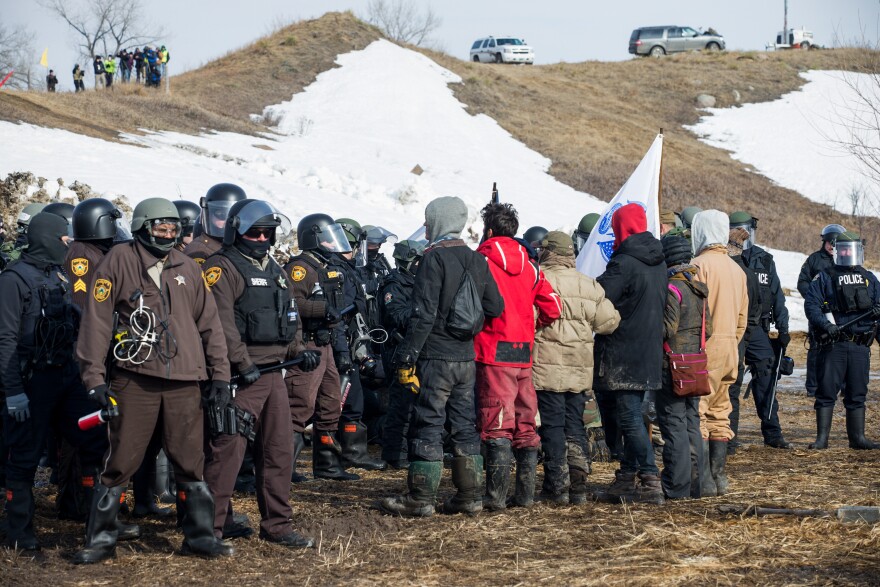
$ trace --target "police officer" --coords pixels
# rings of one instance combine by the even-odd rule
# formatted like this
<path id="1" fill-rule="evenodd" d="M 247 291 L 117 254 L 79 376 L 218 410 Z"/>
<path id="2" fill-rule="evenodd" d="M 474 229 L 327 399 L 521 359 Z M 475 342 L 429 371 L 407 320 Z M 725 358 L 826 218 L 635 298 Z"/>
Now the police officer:
<path id="1" fill-rule="evenodd" d="M 37 467 L 51 426 L 57 421 L 64 438 L 77 447 L 85 478 L 99 466 L 105 444 L 100 429 L 83 432 L 78 429 L 77 420 L 91 411 L 73 354 L 80 314 L 71 302 L 69 281 L 62 271 L 69 237 L 65 219 L 45 211 L 29 219 L 28 246 L 19 259 L 0 275 L 0 376 L 0 388 L 5 399 L 4 434 L 8 460 L 6 467 L 7 525 L 6 546 L 28 551 L 39 550 L 40 546 L 33 528 L 34 504 L 32 488 Z"/>
<path id="2" fill-rule="evenodd" d="M 805 302 L 805 313 L 818 338 L 817 366 L 818 386 L 814 406 L 816 411 L 817 439 L 809 448 L 827 449 L 834 407 L 839 390 L 843 389 L 846 412 L 846 428 L 850 448 L 861 450 L 880 448 L 880 446 L 865 437 L 865 405 L 870 365 L 870 347 L 876 336 L 877 322 L 880 317 L 880 283 L 874 275 L 862 267 L 864 257 L 863 244 L 856 234 L 845 232 L 837 237 L 834 252 L 834 266 L 820 273 L 810 284 Z"/>
<path id="3" fill-rule="evenodd" d="M 313 472 L 316 477 L 337 480 L 357 480 L 359 476 L 345 471 L 340 462 L 341 447 L 335 436 L 339 421 L 341 408 L 340 377 L 333 355 L 334 344 L 338 336 L 345 336 L 340 310 L 344 309 L 343 302 L 343 274 L 329 267 L 330 256 L 335 253 L 352 252 L 341 226 L 326 214 L 311 214 L 302 218 L 297 228 L 297 238 L 301 254 L 291 258 L 285 268 L 293 283 L 293 293 L 303 322 L 303 338 L 307 349 L 321 352 L 320 366 L 311 373 L 295 366 L 287 376 L 289 403 L 294 435 L 294 462 L 303 446 L 303 432 L 307 423 L 313 416 Z"/>
<path id="4" fill-rule="evenodd" d="M 42 211 L 54 214 L 63 217 L 69 226 L 71 225 L 73 212 L 75 208 L 72 204 L 61 202 L 53 202 L 46 205 L 46 206 Z"/>
<path id="5" fill-rule="evenodd" d="M 292 514 L 289 499 L 293 451 L 291 422 L 287 392 L 280 370 L 261 374 L 260 367 L 270 367 L 285 360 L 298 334 L 299 317 L 290 282 L 268 251 L 275 241 L 279 227 L 286 235 L 290 226 L 289 220 L 266 201 L 246 199 L 235 203 L 230 210 L 221 251 L 205 260 L 205 278 L 214 295 L 224 330 L 230 364 L 240 375 L 240 384 L 234 399 L 227 396 L 216 398 L 213 408 L 222 413 L 230 403 L 256 417 L 256 472 L 261 482 L 257 493 L 262 518 L 260 533 L 261 539 L 291 547 L 311 547 L 314 541 L 293 531 L 290 520 Z M 216 537 L 222 537 L 223 530 L 232 520 L 228 506 L 245 450 L 246 440 L 242 435 L 217 434 L 210 441 L 204 475 L 215 498 L 214 530 Z M 320 360 L 320 352 L 312 350 L 301 352 L 301 371 L 314 371 Z"/>
<path id="6" fill-rule="evenodd" d="M 199 225 L 201 217 L 201 207 L 193 202 L 186 200 L 175 200 L 173 203 L 177 209 L 181 220 L 181 233 L 176 246 L 181 251 L 185 251 L 187 247 L 194 239 L 194 231 L 197 225 Z"/>
<path id="7" fill-rule="evenodd" d="M 17 235 L 15 240 L 11 242 L 4 242 L 0 248 L 0 253 L 7 262 L 17 260 L 28 244 L 27 234 L 30 220 L 45 208 L 47 204 L 41 203 L 32 203 L 25 206 L 19 214 L 16 223 L 16 231 Z"/>
<path id="8" fill-rule="evenodd" d="M 797 288 L 803 298 L 806 299 L 810 284 L 816 277 L 821 272 L 831 268 L 834 264 L 834 244 L 838 236 L 847 231 L 841 224 L 829 224 L 824 227 L 821 232 L 822 245 L 820 249 L 809 255 L 802 267 L 798 279 Z M 809 342 L 807 357 L 806 390 L 811 397 L 815 397 L 818 385 L 817 376 L 817 370 L 818 342 L 811 327 L 808 332 Z"/>
<path id="9" fill-rule="evenodd" d="M 404 240 L 395 244 L 393 254 L 396 266 L 384 281 L 379 297 L 382 325 L 388 333 L 388 341 L 383 347 L 382 358 L 386 374 L 394 374 L 391 362 L 396 348 L 405 338 L 411 315 L 410 303 L 418 264 L 424 254 L 424 243 L 412 240 Z M 395 375 L 389 378 L 389 402 L 382 435 L 382 457 L 393 469 L 405 469 L 409 467 L 408 454 L 408 430 L 415 394 L 400 384 Z"/>
<path id="10" fill-rule="evenodd" d="M 202 234 L 187 245 L 184 253 L 195 260 L 200 265 L 204 263 L 206 259 L 220 250 L 224 233 L 224 229 L 229 210 L 234 203 L 248 198 L 245 192 L 240 186 L 229 183 L 222 183 L 212 186 L 200 200 Z"/>
<path id="11" fill-rule="evenodd" d="M 682 209 L 681 213 L 679 215 L 682 224 L 685 229 L 687 229 L 689 235 L 689 233 L 694 217 L 699 213 L 703 211 L 702 208 L 695 206 L 689 206 Z"/>
<path id="12" fill-rule="evenodd" d="M 576 229 L 572 235 L 575 255 L 576 257 L 586 244 L 593 229 L 600 218 L 600 215 L 596 213 L 590 213 L 582 217 Z"/>
<path id="13" fill-rule="evenodd" d="M 223 331 L 215 303 L 198 265 L 174 248 L 181 226 L 176 206 L 162 198 L 150 198 L 138 203 L 131 218 L 135 241 L 113 247 L 98 266 L 76 351 L 82 368 L 82 378 L 94 403 L 104 409 L 111 409 L 114 402 L 118 404 L 118 415 L 110 419 L 108 427 L 110 446 L 92 504 L 85 547 L 74 556 L 74 563 L 94 563 L 114 555 L 117 537 L 116 520 L 126 484 L 140 465 L 158 420 L 162 420 L 163 444 L 174 467 L 184 539 L 183 551 L 209 557 L 232 554 L 232 548 L 216 539 L 213 531 L 214 501 L 203 479 L 204 462 L 202 397 L 200 383 L 209 381 L 207 399 L 229 394 L 230 371 Z M 108 347 L 112 348 L 111 374 L 107 366 Z"/>
<path id="14" fill-rule="evenodd" d="M 752 376 L 751 388 L 756 410 L 761 421 L 761 428 L 764 444 L 774 448 L 790 449 L 790 444 L 784 439 L 778 417 L 778 401 L 773 391 L 776 385 L 776 366 L 790 341 L 788 317 L 784 296 L 773 257 L 762 248 L 754 244 L 758 219 L 746 212 L 738 211 L 729 216 L 729 228 L 743 228 L 749 232 L 749 238 L 742 243 L 742 261 L 757 275 L 762 301 L 760 328 L 753 328 L 745 352 L 745 362 L 749 365 Z M 777 328 L 777 349 L 772 345 L 768 336 L 772 324 Z"/>

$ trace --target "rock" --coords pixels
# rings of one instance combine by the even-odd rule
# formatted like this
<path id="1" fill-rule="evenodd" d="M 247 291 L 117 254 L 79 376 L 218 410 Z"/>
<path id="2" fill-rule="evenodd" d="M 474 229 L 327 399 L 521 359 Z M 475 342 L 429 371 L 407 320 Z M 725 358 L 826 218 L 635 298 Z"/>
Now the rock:
<path id="1" fill-rule="evenodd" d="M 739 103 L 741 100 L 741 95 L 739 91 L 735 89 L 732 92 L 733 98 L 735 102 Z"/>
<path id="2" fill-rule="evenodd" d="M 714 96 L 706 94 L 699 94 L 696 99 L 697 106 L 700 108 L 711 108 L 715 106 L 716 100 Z"/>
<path id="3" fill-rule="evenodd" d="M 418 176 L 422 175 L 424 171 L 419 164 L 416 164 L 414 168 L 411 171 L 411 173 L 416 175 Z"/>
<path id="4" fill-rule="evenodd" d="M 752 92 L 756 90 L 755 89 L 754 86 L 749 85 L 748 87 L 748 91 Z"/>

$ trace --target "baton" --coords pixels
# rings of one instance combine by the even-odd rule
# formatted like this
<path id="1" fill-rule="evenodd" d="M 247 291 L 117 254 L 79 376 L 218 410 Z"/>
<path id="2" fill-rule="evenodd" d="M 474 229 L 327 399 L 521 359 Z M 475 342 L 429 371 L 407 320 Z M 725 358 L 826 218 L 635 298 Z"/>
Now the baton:
<path id="1" fill-rule="evenodd" d="M 781 366 L 781 362 L 784 354 L 785 348 L 780 345 L 779 356 L 775 372 L 775 376 L 773 384 L 773 388 L 771 393 L 769 405 L 767 418 L 769 421 L 772 416 L 773 404 L 775 400 Z"/>
<path id="2" fill-rule="evenodd" d="M 258 370 L 260 374 L 268 373 L 294 366 L 300 364 L 303 359 L 299 357 L 293 359 L 272 365 L 261 367 Z M 238 374 L 231 377 L 231 383 L 235 382 L 241 377 Z"/>

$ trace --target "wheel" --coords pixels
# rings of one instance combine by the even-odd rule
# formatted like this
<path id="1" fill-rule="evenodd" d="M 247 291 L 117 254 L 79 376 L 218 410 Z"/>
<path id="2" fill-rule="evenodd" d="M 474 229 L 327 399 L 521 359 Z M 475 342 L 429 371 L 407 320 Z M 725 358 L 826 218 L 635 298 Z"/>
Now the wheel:
<path id="1" fill-rule="evenodd" d="M 706 49 L 713 52 L 721 50 L 720 49 L 720 45 L 715 42 L 711 42 L 707 44 Z"/>
<path id="2" fill-rule="evenodd" d="M 479 56 L 478 55 L 474 55 L 472 61 L 478 63 L 480 62 Z"/>
<path id="3" fill-rule="evenodd" d="M 503 59 L 501 53 L 496 53 L 494 57 L 495 63 L 503 63 Z"/>
<path id="4" fill-rule="evenodd" d="M 666 53 L 662 46 L 655 46 L 651 48 L 650 53 L 649 51 L 650 56 L 657 58 L 664 56 Z"/>
<path id="5" fill-rule="evenodd" d="M 803 50 L 808 50 L 812 47 L 811 46 L 809 42 L 805 42 L 801 44 L 800 48 Z"/>

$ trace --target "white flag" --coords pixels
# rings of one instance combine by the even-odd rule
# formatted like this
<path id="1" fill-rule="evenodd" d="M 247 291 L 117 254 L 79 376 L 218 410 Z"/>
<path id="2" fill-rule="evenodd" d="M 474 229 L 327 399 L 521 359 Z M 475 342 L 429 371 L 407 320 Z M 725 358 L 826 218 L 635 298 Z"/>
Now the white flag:
<path id="1" fill-rule="evenodd" d="M 659 196 L 663 135 L 658 134 L 649 150 L 633 173 L 604 210 L 576 260 L 576 267 L 578 271 L 595 278 L 602 274 L 613 252 L 614 235 L 611 224 L 611 218 L 616 210 L 630 203 L 638 203 L 645 209 L 648 229 L 655 237 L 659 237 Z"/>

